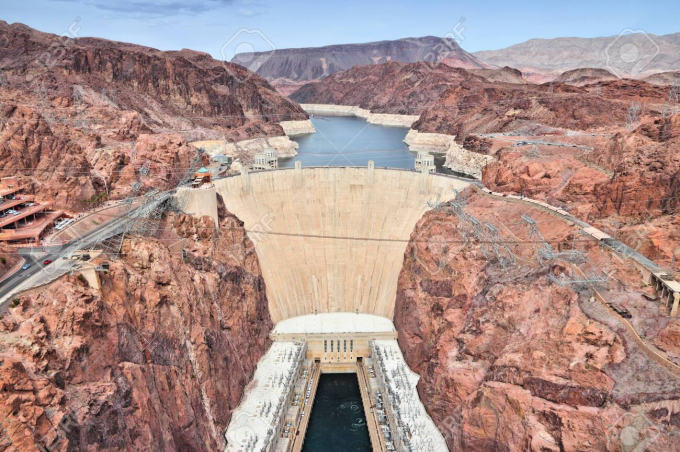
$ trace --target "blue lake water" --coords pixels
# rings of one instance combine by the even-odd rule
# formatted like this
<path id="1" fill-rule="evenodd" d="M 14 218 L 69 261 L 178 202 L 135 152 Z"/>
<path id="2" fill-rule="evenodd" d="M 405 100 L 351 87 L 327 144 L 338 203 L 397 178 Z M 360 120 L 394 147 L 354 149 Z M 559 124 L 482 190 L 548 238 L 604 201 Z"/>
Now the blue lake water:
<path id="1" fill-rule="evenodd" d="M 303 447 L 302 452 L 368 452 L 372 450 L 358 382 L 356 373 L 349 374 L 322 374 L 319 383 Z"/>
<path id="2" fill-rule="evenodd" d="M 403 141 L 408 131 L 408 128 L 393 127 L 369 124 L 364 119 L 353 117 L 328 116 L 310 118 L 317 131 L 317 133 L 292 138 L 299 143 L 298 156 L 279 159 L 279 167 L 294 167 L 295 161 L 301 161 L 303 167 L 310 166 L 367 166 L 368 160 L 373 160 L 376 167 L 387 167 L 413 169 L 416 156 L 416 152 L 411 152 Z M 438 172 L 451 172 L 441 167 L 445 158 L 434 156 Z"/>

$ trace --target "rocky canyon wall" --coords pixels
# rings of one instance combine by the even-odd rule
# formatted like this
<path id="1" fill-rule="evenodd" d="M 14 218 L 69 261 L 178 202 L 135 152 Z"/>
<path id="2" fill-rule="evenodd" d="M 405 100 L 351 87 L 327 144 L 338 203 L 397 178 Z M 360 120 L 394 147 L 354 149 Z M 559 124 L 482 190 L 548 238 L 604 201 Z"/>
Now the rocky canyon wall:
<path id="1" fill-rule="evenodd" d="M 0 449 L 13 452 L 62 451 L 221 451 L 224 431 L 261 356 L 268 347 L 268 333 L 272 327 L 258 259 L 240 221 L 222 209 L 219 229 L 209 217 L 169 216 L 158 238 L 135 238 L 124 241 L 122 259 L 111 261 L 109 273 L 101 273 L 102 291 L 92 290 L 81 278 L 66 275 L 50 285 L 18 297 L 18 304 L 0 320 L 0 407 L 1 421 Z"/>
<path id="2" fill-rule="evenodd" d="M 533 246 L 509 245 L 517 257 L 517 263 L 503 268 L 487 246 L 488 262 L 475 238 L 466 243 L 458 218 L 445 208 L 425 214 L 412 234 L 399 279 L 394 319 L 407 363 L 421 378 L 418 387 L 421 399 L 446 439 L 451 452 L 526 451 L 578 452 L 583 450 L 620 452 L 632 450 L 626 442 L 628 433 L 635 433 L 635 445 L 646 439 L 648 451 L 674 450 L 680 447 L 680 372 L 672 373 L 644 354 L 616 316 L 585 293 L 555 283 L 569 266 L 563 262 L 533 264 Z M 673 336 L 679 322 L 659 313 L 656 306 L 640 297 L 645 291 L 638 273 L 627 264 L 613 260 L 595 246 L 586 250 L 588 269 L 606 268 L 614 271 L 616 283 L 606 290 L 608 299 L 634 309 L 635 325 L 652 337 L 657 335 L 670 354 L 678 345 L 677 341 L 661 339 Z M 530 213 L 554 248 L 571 247 L 573 232 L 568 225 L 548 214 L 465 192 L 467 211 L 481 221 L 495 225 L 505 240 L 529 240 L 528 234 L 521 227 L 521 213 Z M 657 325 L 646 329 L 642 325 Z"/>
<path id="3" fill-rule="evenodd" d="M 322 104 L 301 104 L 301 106 L 307 113 L 311 114 L 331 116 L 350 116 L 364 119 L 371 124 L 401 127 L 410 127 L 414 122 L 418 120 L 419 116 L 415 115 L 392 114 L 384 113 L 373 113 L 369 110 L 357 106 Z"/>
<path id="4" fill-rule="evenodd" d="M 0 176 L 21 176 L 23 184 L 41 199 L 54 200 L 58 208 L 79 211 L 90 209 L 89 200 L 105 196 L 110 199 L 125 197 L 131 192 L 130 184 L 142 183 L 142 192 L 149 187 L 148 180 L 140 180 L 136 173 L 148 161 L 154 188 L 163 189 L 177 184 L 195 163 L 199 168 L 205 161 L 194 162 L 197 152 L 186 143 L 201 140 L 222 140 L 229 143 L 251 140 L 277 140 L 276 144 L 294 156 L 294 144 L 285 136 L 282 122 L 301 131 L 308 118 L 299 106 L 279 94 L 263 79 L 239 66 L 215 60 L 205 53 L 188 50 L 164 52 L 143 46 L 100 39 L 67 37 L 43 33 L 21 24 L 0 22 Z"/>

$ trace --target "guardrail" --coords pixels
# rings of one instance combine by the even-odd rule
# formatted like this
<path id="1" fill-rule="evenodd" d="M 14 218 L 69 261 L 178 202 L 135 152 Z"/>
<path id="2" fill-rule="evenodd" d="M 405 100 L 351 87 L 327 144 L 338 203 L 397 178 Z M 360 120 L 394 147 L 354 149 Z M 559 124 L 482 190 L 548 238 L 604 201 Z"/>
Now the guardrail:
<path id="1" fill-rule="evenodd" d="M 440 173 L 434 172 L 436 173 L 427 173 L 430 175 L 464 181 L 476 186 L 482 186 L 482 183 L 476 179 L 453 175 L 452 174 Z M 301 168 L 302 170 L 311 169 L 335 169 L 339 168 L 352 169 L 368 169 L 368 166 L 306 166 Z M 281 167 L 263 170 L 248 170 L 249 175 L 261 173 L 265 173 L 279 171 L 295 170 L 295 167 Z M 375 170 L 384 170 L 405 172 L 416 173 L 420 174 L 420 171 L 414 169 L 387 167 L 374 167 Z M 214 181 L 236 177 L 240 177 L 241 173 L 236 173 L 218 177 L 211 179 Z"/>

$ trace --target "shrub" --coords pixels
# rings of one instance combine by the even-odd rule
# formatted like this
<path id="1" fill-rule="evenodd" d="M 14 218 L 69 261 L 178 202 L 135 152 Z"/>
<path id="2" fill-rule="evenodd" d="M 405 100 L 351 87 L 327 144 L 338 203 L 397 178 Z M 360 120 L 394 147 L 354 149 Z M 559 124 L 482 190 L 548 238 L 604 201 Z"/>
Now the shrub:
<path id="1" fill-rule="evenodd" d="M 5 257 L 0 257 L 0 261 L 4 266 L 7 262 Z"/>

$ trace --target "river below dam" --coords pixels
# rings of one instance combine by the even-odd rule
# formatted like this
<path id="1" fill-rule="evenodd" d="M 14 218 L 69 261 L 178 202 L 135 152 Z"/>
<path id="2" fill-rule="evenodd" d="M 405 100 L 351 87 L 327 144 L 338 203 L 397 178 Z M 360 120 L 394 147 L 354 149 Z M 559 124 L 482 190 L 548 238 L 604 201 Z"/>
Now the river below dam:
<path id="1" fill-rule="evenodd" d="M 347 374 L 322 374 L 319 383 L 303 448 L 303 452 L 368 452 L 372 451 L 365 415 L 363 408 L 357 375 L 353 373 Z"/>
<path id="2" fill-rule="evenodd" d="M 279 167 L 293 167 L 296 161 L 300 161 L 303 167 L 314 166 L 367 166 L 369 160 L 373 160 L 376 167 L 383 167 L 413 169 L 417 153 L 409 151 L 408 147 L 403 141 L 409 129 L 405 128 L 370 124 L 362 118 L 337 116 L 309 118 L 318 132 L 291 138 L 299 144 L 298 155 L 288 158 L 279 158 Z M 444 156 L 435 156 L 435 162 L 438 172 L 453 174 L 450 170 L 443 168 Z"/>

